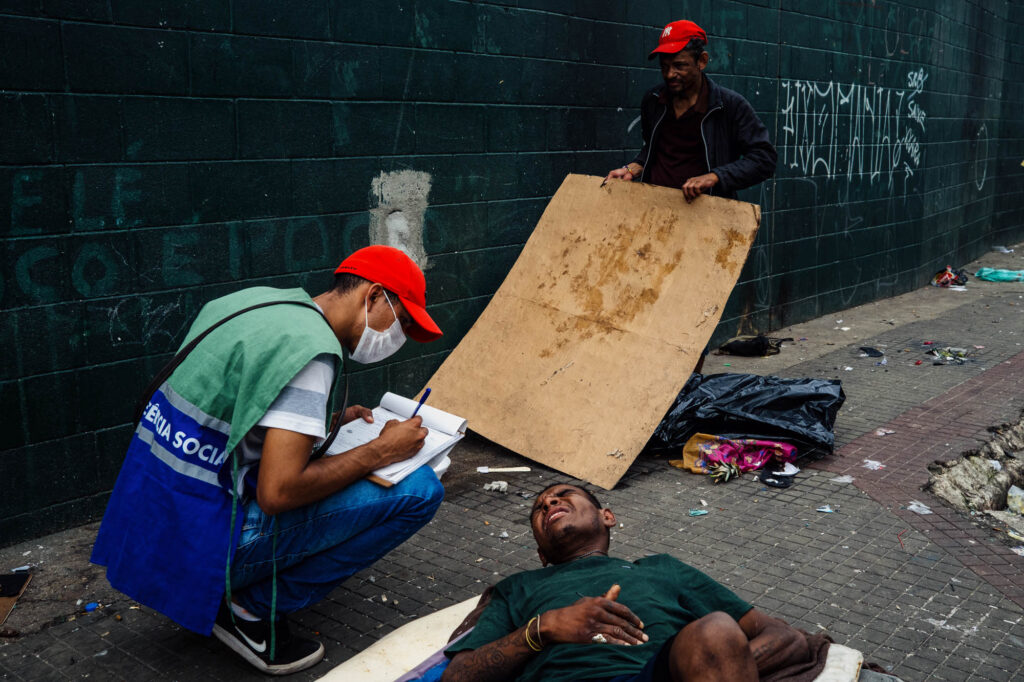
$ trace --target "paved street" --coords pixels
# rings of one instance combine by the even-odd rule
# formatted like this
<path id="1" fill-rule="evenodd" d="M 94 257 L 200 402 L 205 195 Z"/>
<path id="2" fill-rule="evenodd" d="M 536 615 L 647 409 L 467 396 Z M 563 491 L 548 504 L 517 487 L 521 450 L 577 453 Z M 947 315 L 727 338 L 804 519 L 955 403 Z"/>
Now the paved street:
<path id="1" fill-rule="evenodd" d="M 762 359 L 710 356 L 703 371 L 770 373 L 786 377 L 832 377 L 842 379 L 847 399 L 836 424 L 837 453 L 816 462 L 804 461 L 795 485 L 785 491 L 766 488 L 749 475 L 721 486 L 666 465 L 666 457 L 642 455 L 614 491 L 596 492 L 622 523 L 613 533 L 612 552 L 629 559 L 666 551 L 711 574 L 762 609 L 811 632 L 824 631 L 907 680 L 1009 680 L 1024 677 L 1024 559 L 1009 550 L 1015 543 L 983 518 L 952 511 L 920 487 L 927 481 L 927 463 L 952 458 L 986 441 L 989 427 L 1020 419 L 1024 403 L 1024 283 L 996 284 L 971 279 L 965 292 L 925 288 L 900 297 L 862 306 L 772 333 L 795 338 L 778 356 Z M 481 490 L 494 477 L 475 473 L 476 465 L 531 464 L 497 445 L 469 437 L 457 450 L 446 482 L 447 496 L 436 518 L 418 536 L 332 593 L 331 598 L 294 618 L 298 629 L 317 633 L 328 644 L 326 661 L 296 679 L 315 679 L 404 622 L 480 593 L 486 585 L 516 571 L 539 566 L 526 517 L 531 495 L 564 476 L 534 464 L 532 473 L 500 475 L 511 484 L 508 495 Z M 0 571 L 40 560 L 33 583 L 6 624 L 25 634 L 0 641 L 0 678 L 11 679 L 235 680 L 259 678 L 215 641 L 188 633 L 161 616 L 118 595 L 86 563 L 96 524 L 0 550 Z M 924 343 L 972 348 L 973 358 L 964 365 L 933 366 Z M 1022 255 L 991 253 L 970 266 L 1024 268 Z M 885 349 L 888 363 L 860 357 L 860 345 Z M 906 508 L 914 500 L 929 506 L 934 513 L 922 516 Z M 77 599 L 102 603 L 98 610 L 85 614 Z M 687 516 L 704 499 L 707 516 Z M 881 470 L 866 469 L 865 458 L 885 464 Z M 839 475 L 853 476 L 853 483 L 834 482 Z M 836 513 L 815 511 L 827 503 Z M 894 433 L 876 436 L 879 427 Z"/>

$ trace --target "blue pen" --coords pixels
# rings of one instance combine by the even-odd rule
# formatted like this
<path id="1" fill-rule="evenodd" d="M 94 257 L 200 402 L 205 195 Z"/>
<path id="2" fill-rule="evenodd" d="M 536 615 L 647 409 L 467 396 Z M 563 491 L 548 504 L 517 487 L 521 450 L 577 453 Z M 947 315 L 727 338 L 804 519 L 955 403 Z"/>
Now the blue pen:
<path id="1" fill-rule="evenodd" d="M 429 387 L 425 389 L 425 390 L 418 404 L 415 409 L 410 418 L 415 417 L 416 415 L 427 399 L 431 391 Z"/>

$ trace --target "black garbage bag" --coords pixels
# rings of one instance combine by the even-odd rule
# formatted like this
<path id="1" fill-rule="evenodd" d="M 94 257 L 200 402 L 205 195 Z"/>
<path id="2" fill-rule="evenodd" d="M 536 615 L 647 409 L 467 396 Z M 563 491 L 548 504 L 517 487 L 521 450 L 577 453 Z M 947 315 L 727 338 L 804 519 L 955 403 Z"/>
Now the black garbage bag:
<path id="1" fill-rule="evenodd" d="M 656 430 L 647 447 L 656 450 L 678 450 L 696 432 L 735 437 L 780 440 L 813 449 L 819 448 L 831 452 L 834 446 L 833 428 L 836 416 L 845 399 L 840 381 L 808 378 L 793 379 L 745 374 L 723 374 L 707 375 L 693 374 Z"/>

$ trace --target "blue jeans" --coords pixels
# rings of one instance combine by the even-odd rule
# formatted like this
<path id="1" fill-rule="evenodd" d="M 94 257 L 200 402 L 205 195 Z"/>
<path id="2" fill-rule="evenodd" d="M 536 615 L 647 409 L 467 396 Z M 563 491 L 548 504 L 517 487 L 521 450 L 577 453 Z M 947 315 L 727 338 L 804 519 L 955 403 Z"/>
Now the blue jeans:
<path id="1" fill-rule="evenodd" d="M 349 576 L 369 566 L 410 537 L 433 517 L 444 497 L 444 489 L 431 468 L 424 466 L 390 489 L 362 480 L 317 503 L 277 515 L 277 613 L 290 613 L 320 601 Z M 255 615 L 264 619 L 270 617 L 273 582 L 273 517 L 266 515 L 254 500 L 244 507 L 245 516 L 238 547 L 231 564 L 232 598 Z"/>

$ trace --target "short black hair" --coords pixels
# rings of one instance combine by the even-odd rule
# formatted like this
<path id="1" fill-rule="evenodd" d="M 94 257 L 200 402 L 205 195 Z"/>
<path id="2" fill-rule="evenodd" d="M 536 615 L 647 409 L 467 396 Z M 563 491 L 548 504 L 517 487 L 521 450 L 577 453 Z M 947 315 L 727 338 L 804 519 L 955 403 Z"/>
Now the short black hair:
<path id="1" fill-rule="evenodd" d="M 368 280 L 359 276 L 350 273 L 343 272 L 334 275 L 334 279 L 332 287 L 332 291 L 336 294 L 344 294 L 358 287 Z"/>
<path id="2" fill-rule="evenodd" d="M 568 483 L 555 483 L 544 488 L 538 495 L 538 497 L 551 488 L 562 485 L 568 485 L 579 489 L 589 500 L 599 510 L 604 508 L 596 496 L 589 490 L 585 486 Z"/>
<path id="3" fill-rule="evenodd" d="M 691 56 L 695 63 L 699 61 L 700 57 L 706 50 L 706 42 L 698 38 L 691 38 L 682 50 Z"/>

